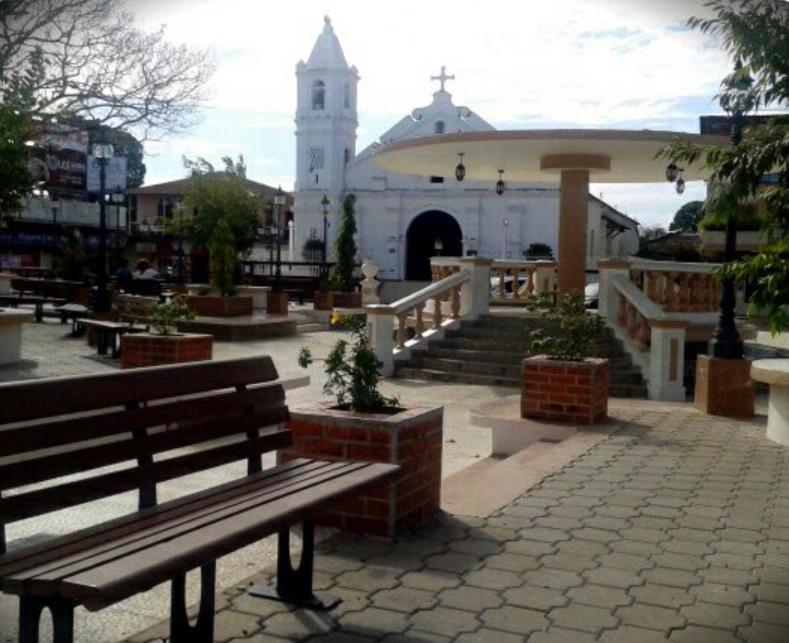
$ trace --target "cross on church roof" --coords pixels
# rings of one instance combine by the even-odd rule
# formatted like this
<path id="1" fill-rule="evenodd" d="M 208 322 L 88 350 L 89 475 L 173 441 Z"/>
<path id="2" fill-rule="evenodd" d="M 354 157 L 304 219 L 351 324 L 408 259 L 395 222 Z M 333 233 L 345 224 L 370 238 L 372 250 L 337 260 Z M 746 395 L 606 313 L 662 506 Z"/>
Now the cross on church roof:
<path id="1" fill-rule="evenodd" d="M 454 80 L 456 76 L 452 75 L 447 75 L 445 71 L 446 67 L 442 65 L 440 74 L 436 76 L 431 76 L 431 80 L 436 80 L 440 82 L 440 91 L 445 91 L 445 82 L 448 80 Z"/>

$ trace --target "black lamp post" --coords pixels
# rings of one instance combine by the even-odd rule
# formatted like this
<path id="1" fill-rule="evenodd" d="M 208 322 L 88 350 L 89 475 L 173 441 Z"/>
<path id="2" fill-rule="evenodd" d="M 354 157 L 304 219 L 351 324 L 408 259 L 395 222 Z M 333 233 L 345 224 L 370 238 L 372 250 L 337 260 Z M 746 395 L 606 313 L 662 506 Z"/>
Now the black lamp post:
<path id="1" fill-rule="evenodd" d="M 320 206 L 323 222 L 323 237 L 322 260 L 320 286 L 322 292 L 327 292 L 328 288 L 327 269 L 327 240 L 328 218 L 330 211 L 330 201 L 325 193 L 320 201 Z"/>
<path id="2" fill-rule="evenodd" d="M 106 312 L 110 310 L 110 297 L 107 285 L 107 232 L 106 209 L 106 167 L 113 155 L 114 149 L 111 143 L 107 142 L 100 130 L 93 146 L 93 154 L 99 164 L 100 191 L 99 195 L 100 215 L 99 238 L 99 268 L 97 278 L 97 288 L 94 306 L 94 310 L 101 312 Z"/>
<path id="3" fill-rule="evenodd" d="M 281 279 L 281 246 L 279 237 L 279 233 L 282 229 L 282 209 L 286 202 L 286 197 L 280 185 L 275 193 L 274 204 L 276 208 L 276 226 L 277 230 L 276 247 L 276 269 L 273 292 L 281 292 L 282 288 Z"/>
<path id="4" fill-rule="evenodd" d="M 183 200 L 179 199 L 176 203 L 176 211 L 177 223 L 176 227 L 178 238 L 176 276 L 176 283 L 182 286 L 185 282 L 184 265 L 184 259 L 183 240 L 184 232 L 183 228 L 184 224 L 184 207 Z"/>

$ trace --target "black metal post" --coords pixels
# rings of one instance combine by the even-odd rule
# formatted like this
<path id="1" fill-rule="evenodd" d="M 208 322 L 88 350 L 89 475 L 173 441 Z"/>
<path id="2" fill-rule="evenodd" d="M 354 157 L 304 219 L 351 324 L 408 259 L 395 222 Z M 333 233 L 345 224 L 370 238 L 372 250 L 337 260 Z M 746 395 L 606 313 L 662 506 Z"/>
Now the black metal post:
<path id="1" fill-rule="evenodd" d="M 106 312 L 110 310 L 110 298 L 107 286 L 107 232 L 106 209 L 106 165 L 109 159 L 103 158 L 98 158 L 100 169 L 100 195 L 99 193 L 100 213 L 99 244 L 99 268 L 97 278 L 97 291 L 94 306 L 94 310 L 101 312 Z"/>
<path id="2" fill-rule="evenodd" d="M 276 292 L 281 292 L 282 288 L 281 279 L 281 239 L 280 239 L 282 227 L 282 221 L 281 217 L 282 209 L 281 205 L 277 204 L 277 224 L 276 228 L 277 232 L 276 235 L 276 268 L 273 291 Z"/>
<path id="3" fill-rule="evenodd" d="M 744 355 L 744 345 L 735 325 L 735 307 L 736 303 L 735 282 L 733 278 L 727 278 L 723 280 L 718 322 L 710 343 L 711 353 L 714 357 L 728 359 L 742 359 Z M 727 222 L 725 241 L 725 252 L 724 260 L 727 265 L 736 258 L 736 245 L 737 239 L 736 216 L 730 216 Z M 733 113 L 731 136 L 732 145 L 738 146 L 742 139 L 742 126 L 743 116 L 742 111 L 738 110 Z"/>
<path id="4" fill-rule="evenodd" d="M 328 213 L 323 213 L 323 240 L 322 257 L 321 274 L 320 287 L 323 292 L 328 292 L 328 274 L 327 261 L 328 257 L 327 246 Z"/>

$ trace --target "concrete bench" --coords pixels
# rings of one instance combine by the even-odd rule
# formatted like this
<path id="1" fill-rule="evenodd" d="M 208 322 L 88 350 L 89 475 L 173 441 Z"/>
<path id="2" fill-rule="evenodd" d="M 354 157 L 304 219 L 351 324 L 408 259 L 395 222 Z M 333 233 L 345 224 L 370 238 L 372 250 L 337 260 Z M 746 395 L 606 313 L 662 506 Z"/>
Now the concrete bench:
<path id="1" fill-rule="evenodd" d="M 762 359 L 753 362 L 751 368 L 751 379 L 768 384 L 770 388 L 769 394 L 768 409 L 767 438 L 783 445 L 789 446 L 789 359 Z"/>

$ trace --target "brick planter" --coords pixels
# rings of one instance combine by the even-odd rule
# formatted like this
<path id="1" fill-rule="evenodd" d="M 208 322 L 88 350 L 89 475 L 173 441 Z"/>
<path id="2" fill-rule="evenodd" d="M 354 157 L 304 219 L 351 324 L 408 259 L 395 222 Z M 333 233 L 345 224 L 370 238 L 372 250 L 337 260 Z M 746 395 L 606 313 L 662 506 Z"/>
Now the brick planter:
<path id="1" fill-rule="evenodd" d="M 588 358 L 581 362 L 551 360 L 545 354 L 524 359 L 521 401 L 521 417 L 542 420 L 580 424 L 589 424 L 605 420 L 607 413 L 609 372 L 607 359 L 595 358 Z"/>
<path id="2" fill-rule="evenodd" d="M 121 337 L 121 346 L 122 368 L 130 368 L 187 362 L 208 360 L 212 358 L 213 336 L 201 334 L 156 335 L 149 334 L 134 334 Z"/>
<path id="3" fill-rule="evenodd" d="M 332 299 L 332 306 L 342 308 L 361 308 L 362 304 L 362 296 L 360 292 L 344 292 L 334 291 L 331 293 Z"/>
<path id="4" fill-rule="evenodd" d="M 288 315 L 288 307 L 289 297 L 287 292 L 269 292 L 267 296 L 267 314 Z"/>
<path id="5" fill-rule="evenodd" d="M 208 295 L 204 296 L 195 295 L 186 297 L 189 306 L 194 310 L 196 315 L 200 316 L 219 317 L 228 317 L 251 316 L 253 309 L 253 298 L 250 296 L 241 296 L 225 297 Z"/>
<path id="6" fill-rule="evenodd" d="M 333 294 L 330 292 L 324 292 L 316 291 L 313 295 L 313 310 L 331 310 L 333 307 Z"/>
<path id="7" fill-rule="evenodd" d="M 317 523 L 351 531 L 369 533 L 390 537 L 402 529 L 416 526 L 430 518 L 439 509 L 440 501 L 443 425 L 443 407 L 409 409 L 391 415 L 357 414 L 331 408 L 329 403 L 290 409 L 289 426 L 293 432 L 294 446 L 279 453 L 283 461 L 299 457 L 339 460 L 358 460 L 401 464 L 403 469 L 398 478 L 377 488 L 368 489 L 364 494 L 335 505 L 333 509 L 319 516 Z"/>

